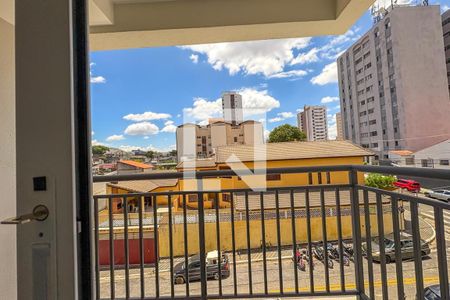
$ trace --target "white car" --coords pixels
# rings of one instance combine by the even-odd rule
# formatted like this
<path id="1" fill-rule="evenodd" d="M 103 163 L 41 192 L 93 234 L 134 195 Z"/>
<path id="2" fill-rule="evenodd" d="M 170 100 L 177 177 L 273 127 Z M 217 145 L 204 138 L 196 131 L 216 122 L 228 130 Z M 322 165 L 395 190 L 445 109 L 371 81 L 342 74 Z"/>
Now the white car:
<path id="1" fill-rule="evenodd" d="M 433 198 L 445 201 L 450 201 L 450 190 L 434 190 L 436 191 L 431 191 L 426 193 L 425 195 L 431 198 Z"/>

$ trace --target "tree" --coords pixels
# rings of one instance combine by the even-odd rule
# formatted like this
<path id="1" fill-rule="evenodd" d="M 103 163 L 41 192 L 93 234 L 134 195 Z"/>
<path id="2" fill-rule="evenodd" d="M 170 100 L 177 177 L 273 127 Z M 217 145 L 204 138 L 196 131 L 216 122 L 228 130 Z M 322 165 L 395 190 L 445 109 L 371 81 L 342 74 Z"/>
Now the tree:
<path id="1" fill-rule="evenodd" d="M 169 152 L 170 156 L 177 156 L 177 150 L 172 150 Z"/>
<path id="2" fill-rule="evenodd" d="M 306 140 L 306 135 L 296 127 L 288 124 L 284 124 L 273 129 L 270 134 L 269 137 L 268 142 L 271 143 L 281 142 L 298 141 L 302 141 Z"/>
<path id="3" fill-rule="evenodd" d="M 92 153 L 95 155 L 104 155 L 108 150 L 109 152 L 109 148 L 105 146 L 101 145 L 96 145 L 92 146 Z"/>
<path id="4" fill-rule="evenodd" d="M 146 157 L 152 160 L 153 159 L 155 155 L 155 151 L 151 150 L 149 151 L 147 151 L 145 155 Z"/>

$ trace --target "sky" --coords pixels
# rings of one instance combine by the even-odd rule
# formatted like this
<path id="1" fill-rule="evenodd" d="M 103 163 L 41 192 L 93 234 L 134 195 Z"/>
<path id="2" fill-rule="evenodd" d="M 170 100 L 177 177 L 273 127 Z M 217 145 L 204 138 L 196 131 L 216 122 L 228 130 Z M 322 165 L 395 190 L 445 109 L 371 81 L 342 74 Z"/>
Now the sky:
<path id="1" fill-rule="evenodd" d="M 339 110 L 336 58 L 370 29 L 373 24 L 371 14 L 368 10 L 344 35 L 244 42 L 224 43 L 171 47 L 148 48 L 91 52 L 91 85 L 92 145 L 100 144 L 129 151 L 134 149 L 164 151 L 175 149 L 175 131 L 177 126 L 187 122 L 205 124 L 209 118 L 222 116 L 220 97 L 224 91 L 236 91 L 243 95 L 244 118 L 263 122 L 267 136 L 273 128 L 286 123 L 297 126 L 296 114 L 306 105 L 327 105 L 329 138 L 333 139 L 337 133 L 335 115 Z M 441 4 L 441 12 L 449 8 L 450 0 L 433 1 L 429 4 Z M 390 5 L 391 0 L 377 0 L 378 6 Z M 397 0 L 397 3 L 417 2 L 419 0 Z"/>

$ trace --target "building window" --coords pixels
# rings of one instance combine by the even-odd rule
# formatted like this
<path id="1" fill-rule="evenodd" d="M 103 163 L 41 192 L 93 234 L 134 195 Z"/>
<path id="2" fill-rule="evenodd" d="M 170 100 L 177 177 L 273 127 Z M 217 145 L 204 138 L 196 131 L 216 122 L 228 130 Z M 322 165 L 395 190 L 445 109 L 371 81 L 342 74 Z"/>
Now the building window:
<path id="1" fill-rule="evenodd" d="M 192 203 L 193 202 L 197 202 L 198 200 L 198 195 L 196 194 L 191 194 L 189 195 L 188 196 L 188 202 Z"/>
<path id="2" fill-rule="evenodd" d="M 415 161 L 413 157 L 409 157 L 405 158 L 405 164 L 408 165 L 414 165 L 415 163 Z"/>
<path id="3" fill-rule="evenodd" d="M 238 139 L 237 137 L 234 137 L 234 141 L 235 143 L 239 140 Z"/>
<path id="4" fill-rule="evenodd" d="M 377 131 L 372 131 L 371 133 L 370 131 L 370 136 L 377 136 Z"/>
<path id="5" fill-rule="evenodd" d="M 378 147 L 378 143 L 372 143 L 371 147 L 373 148 L 377 148 Z"/>
<path id="6" fill-rule="evenodd" d="M 421 166 L 424 167 L 432 167 L 432 159 L 431 161 L 428 159 L 422 159 L 421 162 Z"/>
<path id="7" fill-rule="evenodd" d="M 368 114 L 370 114 L 374 113 L 374 109 L 373 108 L 368 110 Z"/>
<path id="8" fill-rule="evenodd" d="M 399 142 L 397 141 L 395 141 L 395 146 L 399 146 Z"/>
<path id="9" fill-rule="evenodd" d="M 373 125 L 376 124 L 376 120 L 370 120 L 369 123 L 369 125 Z"/>
<path id="10" fill-rule="evenodd" d="M 266 176 L 266 180 L 269 181 L 277 181 L 281 180 L 281 175 L 279 174 L 267 174 Z"/>
<path id="11" fill-rule="evenodd" d="M 369 61 L 369 63 L 365 65 L 364 69 L 366 70 L 370 68 L 371 67 L 371 63 Z"/>
<path id="12" fill-rule="evenodd" d="M 231 202 L 231 195 L 227 193 L 223 193 L 222 196 L 222 201 L 225 202 Z"/>
<path id="13" fill-rule="evenodd" d="M 449 160 L 448 159 L 446 160 L 442 160 L 441 158 L 440 163 L 440 165 L 449 166 Z"/>

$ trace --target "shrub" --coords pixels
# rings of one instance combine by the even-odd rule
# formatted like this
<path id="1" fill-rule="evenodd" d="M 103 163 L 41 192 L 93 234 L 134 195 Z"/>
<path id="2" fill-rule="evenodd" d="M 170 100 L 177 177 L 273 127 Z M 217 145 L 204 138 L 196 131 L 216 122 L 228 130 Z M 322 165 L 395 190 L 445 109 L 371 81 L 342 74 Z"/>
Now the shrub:
<path id="1" fill-rule="evenodd" d="M 385 175 L 374 173 L 370 173 L 365 179 L 365 184 L 368 186 L 381 189 L 390 189 L 394 188 L 394 187 L 393 183 L 397 180 L 395 176 L 389 175 Z"/>

